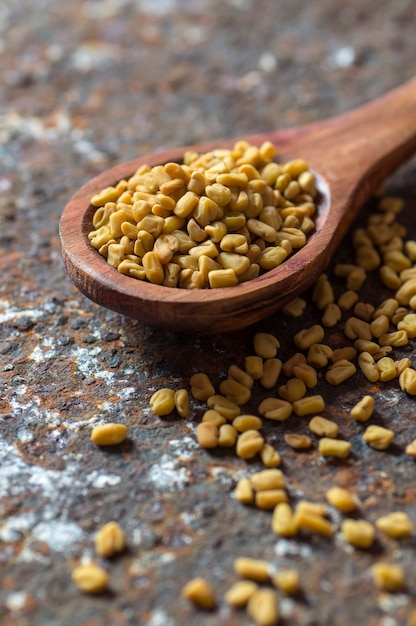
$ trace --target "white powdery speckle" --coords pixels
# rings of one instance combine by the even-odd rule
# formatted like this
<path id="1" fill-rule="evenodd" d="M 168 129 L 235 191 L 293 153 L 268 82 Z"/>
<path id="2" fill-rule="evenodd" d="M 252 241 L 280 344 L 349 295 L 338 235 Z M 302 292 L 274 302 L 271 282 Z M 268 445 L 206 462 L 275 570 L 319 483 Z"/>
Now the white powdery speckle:
<path id="1" fill-rule="evenodd" d="M 15 591 L 8 595 L 5 601 L 5 606 L 11 611 L 19 611 L 23 609 L 26 603 L 28 597 L 26 592 L 20 591 Z"/>
<path id="2" fill-rule="evenodd" d="M 92 487 L 101 489 L 109 486 L 113 486 L 118 485 L 121 481 L 121 477 L 117 475 L 111 474 L 107 474 L 96 472 L 92 472 L 91 474 L 87 475 L 86 480 Z"/>
<path id="3" fill-rule="evenodd" d="M 75 542 L 80 541 L 84 538 L 84 533 L 80 527 L 74 522 L 65 522 L 50 520 L 45 522 L 41 522 L 33 528 L 32 533 L 39 541 L 43 541 L 45 543 L 53 550 L 57 552 L 63 552 Z"/>
<path id="4" fill-rule="evenodd" d="M 290 555 L 299 555 L 305 558 L 311 558 L 312 554 L 312 550 L 310 546 L 306 545 L 298 545 L 293 542 L 289 541 L 285 539 L 281 539 L 276 543 L 275 548 L 275 554 L 280 557 Z"/>
<path id="5" fill-rule="evenodd" d="M 86 377 L 94 376 L 95 377 L 104 379 L 107 384 L 111 386 L 114 381 L 114 373 L 104 369 L 96 357 L 103 351 L 99 346 L 98 346 L 91 349 L 83 348 L 78 348 L 73 351 L 72 355 L 76 360 L 78 370 Z"/>
<path id="6" fill-rule="evenodd" d="M 158 489 L 171 491 L 180 490 L 189 483 L 188 470 L 184 467 L 180 467 L 176 460 L 168 457 L 167 455 L 163 455 L 159 463 L 155 463 L 150 470 L 148 474 L 148 478 L 153 484 Z"/>

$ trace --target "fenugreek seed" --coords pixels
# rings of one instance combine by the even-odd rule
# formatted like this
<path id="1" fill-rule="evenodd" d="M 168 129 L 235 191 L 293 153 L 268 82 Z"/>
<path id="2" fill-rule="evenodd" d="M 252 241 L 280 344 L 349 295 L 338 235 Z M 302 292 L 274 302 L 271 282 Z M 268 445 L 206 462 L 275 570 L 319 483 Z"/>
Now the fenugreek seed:
<path id="1" fill-rule="evenodd" d="M 318 343 L 313 345 L 308 349 L 307 360 L 308 364 L 315 368 L 318 368 L 326 366 L 332 355 L 333 350 L 330 346 L 323 344 Z"/>
<path id="2" fill-rule="evenodd" d="M 358 421 L 363 422 L 367 421 L 373 414 L 374 410 L 374 398 L 369 395 L 365 395 L 362 399 L 353 406 L 350 412 L 351 416 Z"/>
<path id="3" fill-rule="evenodd" d="M 333 506 L 343 513 L 348 513 L 354 511 L 357 507 L 357 503 L 355 497 L 347 490 L 336 486 L 331 488 L 326 492 L 325 496 L 329 504 Z"/>
<path id="4" fill-rule="evenodd" d="M 290 378 L 285 385 L 280 386 L 278 389 L 278 393 L 281 398 L 291 403 L 305 396 L 307 388 L 303 380 L 299 378 Z"/>
<path id="5" fill-rule="evenodd" d="M 312 293 L 312 299 L 315 304 L 319 310 L 324 311 L 328 305 L 334 303 L 334 296 L 332 287 L 330 283 L 326 274 L 321 274 L 318 278 L 313 288 Z"/>
<path id="6" fill-rule="evenodd" d="M 349 441 L 341 440 L 326 437 L 322 437 L 319 442 L 319 452 L 323 457 L 346 458 L 350 454 L 351 448 L 351 444 Z"/>
<path id="7" fill-rule="evenodd" d="M 397 376 L 400 376 L 405 369 L 409 368 L 412 364 L 410 359 L 406 357 L 403 358 L 398 360 L 394 362 L 394 363 L 396 370 Z"/>
<path id="8" fill-rule="evenodd" d="M 292 413 L 292 406 L 290 402 L 281 399 L 270 397 L 272 398 L 265 398 L 260 404 L 258 408 L 259 414 L 269 419 L 279 421 L 283 421 L 289 418 Z"/>
<path id="9" fill-rule="evenodd" d="M 254 490 L 252 486 L 251 482 L 249 478 L 241 478 L 238 482 L 234 491 L 234 495 L 237 500 L 244 504 L 251 504 L 254 500 Z"/>
<path id="10" fill-rule="evenodd" d="M 189 581 L 182 589 L 182 596 L 192 602 L 196 606 L 201 609 L 207 610 L 211 610 L 215 609 L 217 603 L 216 601 L 215 594 L 210 584 L 203 578 L 196 578 Z"/>
<path id="11" fill-rule="evenodd" d="M 235 379 L 229 378 L 220 383 L 220 390 L 221 394 L 239 406 L 247 403 L 250 398 L 251 394 L 250 389 L 235 380 Z"/>
<path id="12" fill-rule="evenodd" d="M 416 370 L 411 367 L 407 367 L 399 376 L 399 383 L 401 390 L 411 395 L 416 395 Z"/>
<path id="13" fill-rule="evenodd" d="M 213 423 L 219 428 L 227 422 L 226 418 L 217 411 L 213 409 L 208 409 L 203 415 L 201 421 L 206 422 L 211 422 Z"/>
<path id="14" fill-rule="evenodd" d="M 236 403 L 229 399 L 219 394 L 215 394 L 207 399 L 207 403 L 209 407 L 215 410 L 226 418 L 226 419 L 231 420 L 241 414 L 240 407 Z"/>
<path id="15" fill-rule="evenodd" d="M 233 268 L 229 268 L 227 269 L 223 269 L 213 270 L 208 273 L 208 278 L 209 284 L 211 288 L 217 288 L 230 287 L 235 286 L 238 282 L 238 278 Z"/>
<path id="16" fill-rule="evenodd" d="M 258 589 L 250 596 L 247 605 L 247 613 L 252 620 L 259 626 L 277 626 L 279 619 L 279 614 L 277 597 L 274 591 L 266 588 Z"/>
<path id="17" fill-rule="evenodd" d="M 363 439 L 368 445 L 374 449 L 379 450 L 385 450 L 392 442 L 395 436 L 393 431 L 389 429 L 373 424 L 368 427 L 365 431 L 363 435 Z"/>
<path id="18" fill-rule="evenodd" d="M 356 317 L 352 316 L 345 321 L 344 327 L 344 333 L 349 339 L 354 340 L 359 338 L 364 339 L 371 340 L 372 336 L 370 327 L 369 323 Z"/>
<path id="19" fill-rule="evenodd" d="M 347 519 L 342 522 L 341 529 L 344 538 L 347 542 L 355 547 L 363 549 L 367 549 L 372 547 L 375 537 L 375 528 L 371 523 L 365 520 L 359 520 Z"/>
<path id="20" fill-rule="evenodd" d="M 254 380 L 258 380 L 263 376 L 264 370 L 263 364 L 263 360 L 261 356 L 254 355 L 245 357 L 245 369 L 248 375 Z"/>
<path id="21" fill-rule="evenodd" d="M 240 415 L 233 419 L 232 425 L 236 430 L 238 432 L 244 432 L 248 430 L 259 430 L 263 427 L 262 421 L 260 418 L 254 415 L 244 414 L 245 415 Z"/>
<path id="22" fill-rule="evenodd" d="M 389 318 L 386 315 L 382 314 L 376 317 L 370 324 L 370 328 L 371 332 L 374 337 L 378 338 L 384 334 L 388 331 L 390 322 Z"/>
<path id="23" fill-rule="evenodd" d="M 301 450 L 308 449 L 312 447 L 312 440 L 307 435 L 301 434 L 295 434 L 287 433 L 284 435 L 284 439 L 287 444 L 294 449 Z"/>
<path id="24" fill-rule="evenodd" d="M 277 504 L 273 512 L 271 526 L 274 533 L 284 537 L 292 537 L 296 535 L 298 530 L 295 521 L 294 515 L 291 507 L 287 502 L 283 502 Z"/>
<path id="25" fill-rule="evenodd" d="M 95 538 L 95 548 L 98 555 L 105 557 L 110 557 L 124 549 L 125 545 L 125 535 L 119 524 L 115 521 L 111 521 L 104 525 L 98 532 Z"/>
<path id="26" fill-rule="evenodd" d="M 408 344 L 408 338 L 406 330 L 399 330 L 390 333 L 386 333 L 380 336 L 379 340 L 380 346 L 389 346 L 398 347 L 403 346 Z"/>
<path id="27" fill-rule="evenodd" d="M 235 608 L 241 608 L 246 606 L 250 598 L 253 594 L 258 588 L 258 586 L 254 581 L 246 580 L 242 580 L 236 582 L 228 589 L 224 595 L 225 602 Z"/>
<path id="28" fill-rule="evenodd" d="M 303 313 L 306 307 L 306 301 L 301 298 L 296 298 L 292 300 L 281 309 L 282 313 L 288 316 L 293 318 L 300 317 Z"/>
<path id="29" fill-rule="evenodd" d="M 397 300 L 399 305 L 403 306 L 407 306 L 411 298 L 416 295 L 416 278 L 410 278 L 403 283 L 395 293 L 395 297 Z"/>
<path id="30" fill-rule="evenodd" d="M 297 570 L 293 569 L 286 570 L 282 570 L 275 573 L 272 577 L 272 581 L 274 585 L 279 591 L 283 592 L 288 595 L 294 595 L 298 593 L 300 588 L 299 581 L 299 574 Z"/>
<path id="31" fill-rule="evenodd" d="M 275 357 L 280 346 L 280 342 L 274 335 L 267 333 L 262 333 L 260 332 L 255 334 L 253 340 L 254 346 L 254 350 L 257 355 L 265 359 L 269 359 Z"/>
<path id="32" fill-rule="evenodd" d="M 234 571 L 243 578 L 259 582 L 268 582 L 270 579 L 270 567 L 268 562 L 263 560 L 246 557 L 238 557 L 234 562 Z"/>
<path id="33" fill-rule="evenodd" d="M 249 389 L 253 388 L 254 381 L 253 377 L 245 371 L 235 365 L 230 365 L 228 372 L 228 377 L 233 379 L 242 385 L 243 385 Z"/>
<path id="34" fill-rule="evenodd" d="M 161 416 L 171 414 L 175 407 L 175 391 L 171 389 L 167 388 L 163 388 L 158 390 L 151 396 L 150 401 L 150 405 L 153 412 L 157 415 Z"/>
<path id="35" fill-rule="evenodd" d="M 204 401 L 215 394 L 215 390 L 208 376 L 204 373 L 198 373 L 193 375 L 190 379 L 191 393 L 197 400 Z"/>
<path id="36" fill-rule="evenodd" d="M 71 575 L 72 580 L 79 589 L 84 592 L 93 594 L 102 592 L 107 587 L 109 580 L 108 573 L 101 567 L 91 562 L 90 564 L 82 565 L 74 569 Z"/>
<path id="37" fill-rule="evenodd" d="M 251 459 L 262 449 L 264 442 L 263 438 L 258 431 L 254 430 L 249 430 L 244 432 L 239 436 L 237 440 L 236 453 L 238 457 L 246 459 Z"/>
<path id="38" fill-rule="evenodd" d="M 127 428 L 124 424 L 116 423 L 108 423 L 94 427 L 91 432 L 91 439 L 97 446 L 106 446 L 117 445 L 123 442 L 127 436 Z"/>
<path id="39" fill-rule="evenodd" d="M 416 439 L 412 441 L 406 446 L 405 452 L 409 455 L 416 459 Z"/>
<path id="40" fill-rule="evenodd" d="M 346 290 L 339 298 L 338 301 L 338 305 L 341 310 L 344 311 L 350 310 L 355 304 L 359 298 L 358 294 L 354 291 L 350 290 Z"/>
<path id="41" fill-rule="evenodd" d="M 360 267 L 367 271 L 375 270 L 380 266 L 381 260 L 380 256 L 376 249 L 373 245 L 363 245 L 356 248 L 355 260 L 356 264 Z"/>
<path id="42" fill-rule="evenodd" d="M 318 380 L 317 377 L 317 373 L 315 369 L 310 364 L 303 364 L 294 365 L 292 370 L 295 377 L 302 380 L 308 388 L 312 388 L 317 385 Z"/>
<path id="43" fill-rule="evenodd" d="M 304 329 L 295 334 L 293 338 L 295 344 L 299 349 L 304 350 L 308 350 L 312 344 L 316 343 L 320 343 L 324 337 L 324 329 L 319 325 L 314 325 L 309 328 Z"/>
<path id="44" fill-rule="evenodd" d="M 280 454 L 274 449 L 272 445 L 265 443 L 262 447 L 259 454 L 262 462 L 265 467 L 270 468 L 275 468 L 279 466 L 281 462 Z"/>
<path id="45" fill-rule="evenodd" d="M 175 406 L 177 412 L 180 417 L 187 417 L 190 412 L 189 399 L 189 395 L 187 389 L 181 389 L 176 391 L 174 396 L 174 400 Z"/>
<path id="46" fill-rule="evenodd" d="M 380 350 L 380 345 L 375 342 L 364 339 L 356 339 L 354 342 L 354 346 L 356 349 L 358 353 L 365 352 L 367 352 L 373 355 L 379 352 Z"/>
<path id="47" fill-rule="evenodd" d="M 379 378 L 380 373 L 374 358 L 370 353 L 366 352 L 362 352 L 358 358 L 358 365 L 365 376 L 370 382 L 376 382 Z"/>
<path id="48" fill-rule="evenodd" d="M 381 303 L 374 313 L 374 320 L 381 315 L 384 315 L 390 320 L 395 312 L 399 305 L 398 301 L 394 298 L 388 298 Z"/>
<path id="49" fill-rule="evenodd" d="M 282 471 L 277 469 L 267 469 L 269 470 L 264 470 L 254 473 L 250 478 L 250 482 L 253 487 L 256 491 L 262 491 L 274 489 L 285 489 L 285 479 Z"/>
<path id="50" fill-rule="evenodd" d="M 406 331 L 408 338 L 416 338 L 416 313 L 409 313 L 404 316 L 402 320 L 399 321 L 397 325 L 397 329 Z"/>
<path id="51" fill-rule="evenodd" d="M 314 416 L 311 420 L 308 425 L 311 432 L 320 437 L 324 437 L 335 438 L 338 436 L 339 429 L 338 425 L 334 422 L 323 417 L 319 416 Z"/>
<path id="52" fill-rule="evenodd" d="M 331 361 L 334 363 L 338 361 L 345 360 L 351 361 L 355 359 L 357 355 L 357 351 L 355 347 L 349 346 L 344 347 L 333 350 L 331 357 Z"/>
<path id="53" fill-rule="evenodd" d="M 219 429 L 217 425 L 212 422 L 202 422 L 197 425 L 196 432 L 197 440 L 199 444 L 203 448 L 214 448 L 218 446 L 219 434 Z"/>
<path id="54" fill-rule="evenodd" d="M 391 592 L 395 592 L 402 591 L 405 587 L 405 574 L 402 566 L 383 563 L 377 563 L 372 566 L 372 574 L 375 585 L 380 589 Z"/>
<path id="55" fill-rule="evenodd" d="M 306 396 L 295 401 L 292 406 L 294 413 L 298 416 L 302 416 L 309 415 L 315 413 L 320 413 L 324 410 L 325 406 L 325 401 L 321 395 L 317 394 L 312 396 Z"/>
<path id="56" fill-rule="evenodd" d="M 377 364 L 380 374 L 379 379 L 385 382 L 394 379 L 397 375 L 397 371 L 393 359 L 389 357 L 383 357 L 378 360 Z"/>
<path id="57" fill-rule="evenodd" d="M 275 508 L 277 504 L 288 501 L 288 496 L 285 490 L 281 489 L 271 489 L 269 490 L 260 491 L 255 494 L 255 504 L 258 508 L 267 510 L 271 510 Z"/>
<path id="58" fill-rule="evenodd" d="M 294 523 L 299 530 L 305 530 L 325 536 L 332 536 L 333 532 L 332 524 L 322 516 L 307 510 L 301 508 L 297 508 L 294 515 Z"/>
<path id="59" fill-rule="evenodd" d="M 232 447 L 235 445 L 238 435 L 237 430 L 230 424 L 223 424 L 219 426 L 219 430 L 218 445 L 222 447 Z"/>
<path id="60" fill-rule="evenodd" d="M 327 382 L 333 385 L 337 385 L 343 382 L 352 376 L 356 373 L 356 366 L 348 360 L 339 360 L 334 363 L 327 371 L 325 377 Z"/>
<path id="61" fill-rule="evenodd" d="M 269 389 L 273 388 L 277 382 L 281 372 L 282 368 L 282 361 L 277 358 L 269 358 L 264 361 L 263 366 L 263 374 L 260 379 L 260 383 L 264 388 Z"/>
<path id="62" fill-rule="evenodd" d="M 306 356 L 304 354 L 297 352 L 291 356 L 288 360 L 284 362 L 282 367 L 284 375 L 288 377 L 294 377 L 293 371 L 293 367 L 298 364 L 307 362 Z"/>
<path id="63" fill-rule="evenodd" d="M 375 523 L 375 527 L 390 537 L 396 539 L 410 536 L 413 530 L 413 525 L 408 515 L 404 512 L 391 512 L 385 516 L 378 518 Z"/>

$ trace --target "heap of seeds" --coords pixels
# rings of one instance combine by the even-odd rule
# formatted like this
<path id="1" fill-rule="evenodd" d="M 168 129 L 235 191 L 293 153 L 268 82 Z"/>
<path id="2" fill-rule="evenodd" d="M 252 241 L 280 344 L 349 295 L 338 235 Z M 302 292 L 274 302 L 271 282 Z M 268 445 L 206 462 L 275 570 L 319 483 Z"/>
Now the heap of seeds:
<path id="1" fill-rule="evenodd" d="M 275 162 L 276 148 L 268 141 L 257 147 L 240 140 L 231 150 L 219 149 L 203 154 L 186 152 L 182 164 L 171 162 L 153 167 L 141 166 L 131 177 L 101 191 L 92 197 L 91 204 L 97 208 L 93 217 L 93 229 L 89 234 L 90 243 L 114 267 L 123 274 L 160 285 L 190 289 L 232 286 L 256 278 L 259 274 L 278 266 L 293 252 L 305 245 L 308 235 L 314 228 L 316 186 L 314 177 L 304 160 L 296 159 L 282 164 Z"/>
<path id="2" fill-rule="evenodd" d="M 293 337 L 294 349 L 292 355 L 284 360 L 279 358 L 280 340 L 271 333 L 257 332 L 253 339 L 253 354 L 245 356 L 242 363 L 232 365 L 218 387 L 203 371 L 192 375 L 189 382 L 190 393 L 196 401 L 207 404 L 200 423 L 196 426 L 196 436 L 201 448 L 227 447 L 242 459 L 258 459 L 267 468 L 238 480 L 233 496 L 244 505 L 272 511 L 271 532 L 285 538 L 314 533 L 330 539 L 337 535 L 341 541 L 357 549 L 370 549 L 377 538 L 382 544 L 383 536 L 397 541 L 413 533 L 413 523 L 404 511 L 395 511 L 375 520 L 368 520 L 357 514 L 359 502 L 353 492 L 335 485 L 326 492 L 326 502 L 292 502 L 286 489 L 287 479 L 279 468 L 280 452 L 268 443 L 262 431 L 265 420 L 285 422 L 291 415 L 306 416 L 309 420 L 305 425 L 309 432 L 283 433 L 282 444 L 297 449 L 313 448 L 317 439 L 319 454 L 343 460 L 350 455 L 351 442 L 339 437 L 340 425 L 325 416 L 325 398 L 316 391 L 319 370 L 327 384 L 340 385 L 360 372 L 370 383 L 396 381 L 399 388 L 408 395 L 416 396 L 416 371 L 409 357 L 394 359 L 393 350 L 406 345 L 416 334 L 416 241 L 404 241 L 406 230 L 395 219 L 403 204 L 400 199 L 384 197 L 379 202 L 379 210 L 370 216 L 366 228 L 356 228 L 352 239 L 355 252 L 354 264 L 337 264 L 333 269 L 335 275 L 345 281 L 345 290 L 336 298 L 328 274 L 321 274 L 311 292 L 314 304 L 321 313 L 321 323 L 300 329 Z M 236 572 L 242 579 L 225 593 L 225 601 L 236 607 L 244 606 L 256 624 L 277 624 L 279 619 L 276 592 L 279 587 L 273 579 L 273 564 L 242 558 L 236 560 Z M 374 396 L 366 394 L 353 405 L 346 417 L 354 419 L 364 442 L 376 451 L 388 449 L 394 438 L 394 430 L 371 422 L 375 408 Z M 372 569 L 372 577 L 376 588 L 391 592 L 404 590 L 406 583 L 405 572 L 399 564 L 377 562 Z M 359 297 L 369 271 L 378 271 L 380 279 L 392 295 L 375 306 Z M 164 399 L 170 396 L 169 411 L 175 411 L 175 390 L 164 389 L 156 392 L 151 399 L 152 411 L 159 416 L 167 413 L 168 409 Z M 333 348 L 326 338 L 327 332 L 340 322 L 343 329 L 345 346 Z M 243 410 L 252 396 L 254 385 L 259 385 L 267 392 L 255 411 Z M 299 297 L 282 311 L 293 317 L 301 317 L 307 303 Z M 403 451 L 416 458 L 416 441 L 410 441 Z M 289 588 L 298 589 L 298 573 L 289 575 Z M 331 507 L 339 511 L 337 516 L 331 515 Z M 270 584 L 266 589 L 258 586 Z"/>

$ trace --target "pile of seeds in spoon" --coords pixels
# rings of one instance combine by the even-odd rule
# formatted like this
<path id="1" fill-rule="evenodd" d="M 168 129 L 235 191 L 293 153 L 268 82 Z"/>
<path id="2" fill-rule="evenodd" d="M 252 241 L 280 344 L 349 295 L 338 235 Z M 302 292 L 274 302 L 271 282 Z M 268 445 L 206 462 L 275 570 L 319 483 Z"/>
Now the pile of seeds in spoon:
<path id="1" fill-rule="evenodd" d="M 283 163 L 275 162 L 276 147 L 268 141 L 258 147 L 239 140 L 232 149 L 217 149 L 206 153 L 186 152 L 182 164 L 171 162 L 153 167 L 141 166 L 131 177 L 101 191 L 92 197 L 91 204 L 97 208 L 93 217 L 93 230 L 88 234 L 91 245 L 120 273 L 155 284 L 186 289 L 228 287 L 250 280 L 279 265 L 296 250 L 304 246 L 314 226 L 316 188 L 315 179 L 306 162 L 299 158 Z"/>

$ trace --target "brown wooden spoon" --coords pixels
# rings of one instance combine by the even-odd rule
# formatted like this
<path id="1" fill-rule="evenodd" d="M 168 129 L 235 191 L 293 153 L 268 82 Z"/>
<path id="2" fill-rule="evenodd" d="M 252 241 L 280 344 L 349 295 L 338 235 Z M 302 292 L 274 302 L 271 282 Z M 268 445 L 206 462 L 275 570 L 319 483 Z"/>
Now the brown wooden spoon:
<path id="1" fill-rule="evenodd" d="M 98 304 L 149 324 L 180 331 L 211 333 L 220 333 L 238 330 L 259 321 L 277 310 L 310 287 L 327 265 L 363 203 L 376 189 L 385 177 L 416 152 L 416 78 L 376 100 L 339 116 L 308 125 L 244 138 L 256 146 L 268 139 L 278 147 L 280 160 L 302 157 L 317 174 L 319 194 L 316 229 L 306 245 L 278 267 L 253 280 L 228 288 L 190 290 L 160 286 L 138 280 L 120 273 L 108 264 L 89 243 L 88 234 L 92 229 L 92 218 L 95 210 L 89 199 L 100 190 L 130 176 L 143 163 L 152 166 L 170 161 L 181 162 L 184 152 L 189 149 L 204 152 L 214 148 L 231 148 L 235 140 L 218 141 L 147 155 L 111 168 L 89 181 L 74 195 L 63 212 L 60 224 L 62 254 L 69 276 L 81 292 Z"/>

